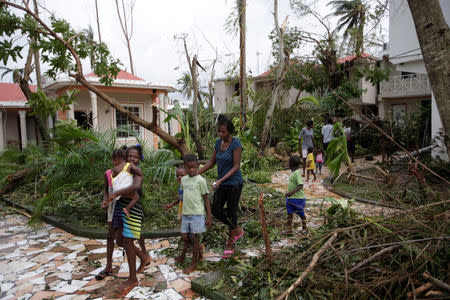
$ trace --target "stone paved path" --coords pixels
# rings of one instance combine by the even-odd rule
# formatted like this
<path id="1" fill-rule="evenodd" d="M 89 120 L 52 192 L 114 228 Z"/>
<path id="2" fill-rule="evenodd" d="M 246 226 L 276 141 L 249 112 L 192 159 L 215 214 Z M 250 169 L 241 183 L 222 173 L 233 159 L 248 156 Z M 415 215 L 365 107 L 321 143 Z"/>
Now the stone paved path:
<path id="1" fill-rule="evenodd" d="M 103 299 L 112 299 L 116 298 L 114 290 L 128 275 L 128 264 L 124 259 L 121 251 L 116 247 L 113 257 L 113 264 L 116 277 L 107 277 L 101 281 L 97 281 L 93 276 L 103 269 L 106 262 L 106 240 L 95 240 L 74 236 L 48 224 L 36 230 L 26 224 L 28 219 L 21 215 L 6 215 L 0 217 L 0 278 L 1 286 L 0 299 L 59 299 L 64 300 Z M 202 275 L 198 270 L 188 276 L 183 274 L 174 264 L 173 259 L 165 257 L 158 252 L 169 247 L 177 247 L 178 238 L 168 239 L 146 240 L 147 249 L 154 260 L 145 270 L 143 274 L 139 274 L 140 286 L 128 294 L 126 298 L 159 299 L 191 299 L 196 296 L 190 289 L 190 282 L 192 278 Z M 208 252 L 208 259 L 220 259 Z M 98 261 L 102 266 L 98 267 Z"/>
<path id="2" fill-rule="evenodd" d="M 0 219 L 0 280 L 1 284 L 0 299 L 53 299 L 70 300 L 97 299 L 116 299 L 114 290 L 128 275 L 128 264 L 117 246 L 113 256 L 114 277 L 108 277 L 99 282 L 93 277 L 106 265 L 106 240 L 95 240 L 74 236 L 48 224 L 37 230 L 27 225 L 28 218 L 21 215 L 2 215 Z M 161 251 L 170 247 L 177 248 L 178 238 L 146 240 L 147 249 L 153 260 L 143 273 L 138 275 L 141 284 L 128 294 L 125 299 L 188 299 L 199 298 L 191 289 L 190 280 L 205 273 L 197 271 L 187 276 L 174 264 L 174 260 L 163 255 Z M 345 204 L 346 200 L 330 192 L 322 186 L 321 181 L 327 174 L 323 174 L 317 181 L 304 183 L 307 197 L 306 213 L 309 227 L 318 227 L 323 223 L 318 211 L 321 206 L 330 206 L 331 202 L 322 200 L 328 197 L 334 197 Z M 352 207 L 367 215 L 376 215 L 391 214 L 392 210 L 367 204 L 357 203 Z M 281 171 L 274 174 L 271 186 L 284 193 L 290 171 Z M 295 237 L 272 243 L 272 250 L 275 252 L 296 242 Z M 263 244 L 259 247 L 250 249 L 240 249 L 248 256 L 260 256 L 263 252 Z M 205 261 L 217 261 L 221 259 L 219 253 L 205 252 Z"/>

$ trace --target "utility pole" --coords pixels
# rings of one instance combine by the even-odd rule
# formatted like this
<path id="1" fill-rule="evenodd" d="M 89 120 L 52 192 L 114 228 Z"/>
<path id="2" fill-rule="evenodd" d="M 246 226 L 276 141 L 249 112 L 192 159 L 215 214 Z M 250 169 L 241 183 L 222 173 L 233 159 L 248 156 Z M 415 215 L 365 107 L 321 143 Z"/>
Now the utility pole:
<path id="1" fill-rule="evenodd" d="M 259 62 L 259 57 L 261 54 L 261 52 L 256 51 L 257 61 L 257 75 L 261 74 L 260 73 Z"/>
<path id="2" fill-rule="evenodd" d="M 246 0 L 237 0 L 239 17 L 240 44 L 240 76 L 239 80 L 240 96 L 240 128 L 243 129 L 246 122 L 247 91 L 246 68 L 246 6 Z"/>

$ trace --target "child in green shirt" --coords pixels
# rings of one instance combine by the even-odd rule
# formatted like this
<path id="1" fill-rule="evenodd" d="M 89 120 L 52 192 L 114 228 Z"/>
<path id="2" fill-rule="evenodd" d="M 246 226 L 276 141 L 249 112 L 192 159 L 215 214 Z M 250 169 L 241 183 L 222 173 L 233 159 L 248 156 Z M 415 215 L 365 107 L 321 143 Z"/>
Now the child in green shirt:
<path id="1" fill-rule="evenodd" d="M 303 231 L 307 233 L 306 218 L 304 210 L 305 204 L 305 196 L 303 188 L 302 175 L 299 168 L 300 166 L 300 157 L 294 155 L 289 158 L 289 167 L 292 173 L 289 177 L 287 192 L 285 195 L 286 199 L 286 206 L 288 215 L 287 220 L 287 229 L 286 234 L 291 235 L 292 233 L 293 214 L 296 213 L 301 217 L 302 223 Z"/>
<path id="2" fill-rule="evenodd" d="M 184 243 L 182 253 L 175 259 L 178 263 L 184 261 L 186 253 L 190 246 L 192 246 L 193 252 L 193 257 L 192 264 L 183 270 L 183 273 L 188 274 L 195 270 L 197 261 L 201 259 L 203 255 L 202 251 L 202 247 L 199 240 L 199 234 L 206 231 L 205 224 L 205 210 L 207 215 L 206 222 L 206 227 L 209 228 L 212 221 L 210 205 L 208 197 L 208 191 L 206 181 L 202 176 L 198 175 L 198 166 L 199 164 L 196 155 L 188 154 L 183 157 L 184 167 L 186 174 L 181 180 L 181 188 L 183 192 L 182 222 L 181 227 L 181 238 Z"/>

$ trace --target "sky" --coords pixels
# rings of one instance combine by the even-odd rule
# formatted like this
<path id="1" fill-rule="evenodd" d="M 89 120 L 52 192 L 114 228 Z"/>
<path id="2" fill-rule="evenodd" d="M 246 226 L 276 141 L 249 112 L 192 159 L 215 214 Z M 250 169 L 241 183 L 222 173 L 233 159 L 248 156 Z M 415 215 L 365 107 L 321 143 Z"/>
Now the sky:
<path id="1" fill-rule="evenodd" d="M 150 0 L 136 0 L 134 12 L 134 26 L 131 44 L 136 75 L 150 82 L 176 85 L 177 79 L 181 77 L 181 73 L 188 70 L 182 42 L 174 38 L 175 35 L 187 34 L 188 48 L 192 55 L 196 53 L 200 62 L 207 69 L 217 54 L 220 62 L 216 65 L 216 78 L 223 77 L 227 68 L 239 59 L 239 37 L 225 32 L 225 22 L 234 6 L 235 0 L 166 0 L 162 1 Z M 273 8 L 273 0 L 247 0 L 247 72 L 257 75 L 267 70 L 271 62 L 271 42 L 268 36 L 274 27 Z M 66 19 L 76 31 L 81 30 L 91 25 L 94 30 L 96 39 L 98 39 L 94 0 L 38 0 L 39 4 L 57 16 Z M 127 47 L 120 26 L 114 0 L 98 0 L 102 41 L 107 43 L 114 57 L 119 58 L 123 64 L 125 70 L 130 71 Z M 296 16 L 290 8 L 288 0 L 279 0 L 279 19 L 280 25 L 288 15 L 288 26 L 296 25 L 304 29 L 318 32 L 322 30 L 310 18 Z M 323 5 L 317 7 L 322 15 L 330 14 L 330 8 Z M 85 63 L 85 73 L 90 72 L 88 62 Z M 206 81 L 207 74 L 200 71 L 202 77 Z M 48 14 L 41 8 L 42 14 Z M 126 5 L 131 0 L 125 0 Z M 12 62 L 8 67 L 13 67 Z"/>

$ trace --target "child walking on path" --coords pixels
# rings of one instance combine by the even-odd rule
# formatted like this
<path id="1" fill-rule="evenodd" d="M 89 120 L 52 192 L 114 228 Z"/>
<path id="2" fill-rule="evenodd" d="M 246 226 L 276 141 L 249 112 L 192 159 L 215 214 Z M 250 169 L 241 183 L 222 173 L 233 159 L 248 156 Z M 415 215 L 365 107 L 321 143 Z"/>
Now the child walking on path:
<path id="1" fill-rule="evenodd" d="M 132 163 L 138 167 L 140 163 L 143 158 L 143 150 L 141 145 L 137 144 L 138 145 L 128 147 L 127 150 L 127 161 Z M 138 241 L 138 243 L 143 253 L 147 254 L 147 251 L 145 245 L 145 241 L 143 235 L 141 235 Z M 141 189 L 140 188 L 137 192 L 140 200 L 141 199 L 142 199 L 143 194 Z"/>
<path id="2" fill-rule="evenodd" d="M 324 162 L 324 158 L 322 149 L 320 148 L 318 148 L 316 157 L 317 169 L 319 174 L 321 174 L 322 168 Z"/>
<path id="3" fill-rule="evenodd" d="M 309 147 L 308 149 L 307 162 L 306 160 L 307 172 L 307 177 L 306 181 L 309 181 L 309 177 L 311 173 L 314 177 L 314 180 L 316 180 L 315 169 L 316 169 L 314 160 L 313 147 Z"/>
<path id="4" fill-rule="evenodd" d="M 194 253 L 191 265 L 184 269 L 183 273 L 188 274 L 195 270 L 198 260 L 202 259 L 203 253 L 199 238 L 199 234 L 206 231 L 205 224 L 205 210 L 207 215 L 206 224 L 208 229 L 211 225 L 211 212 L 206 181 L 202 176 L 198 175 L 198 161 L 196 156 L 192 154 L 189 154 L 183 157 L 184 164 L 184 168 L 187 174 L 181 180 L 181 187 L 183 191 L 182 224 L 181 222 L 181 238 L 183 242 L 183 248 L 181 254 L 174 260 L 179 263 L 185 260 L 186 253 L 191 245 Z"/>
<path id="5" fill-rule="evenodd" d="M 285 194 L 286 200 L 286 207 L 288 215 L 287 220 L 287 227 L 286 234 L 291 235 L 292 233 L 293 214 L 295 213 L 301 218 L 303 231 L 307 232 L 306 218 L 304 210 L 305 204 L 305 196 L 303 188 L 302 175 L 300 171 L 300 156 L 291 156 L 289 159 L 289 167 L 292 173 L 289 177 L 288 184 L 287 193 Z"/>
<path id="6" fill-rule="evenodd" d="M 117 243 L 119 246 L 123 246 L 121 236 L 121 227 L 117 231 L 112 224 L 116 200 L 108 202 L 109 195 L 113 193 L 112 180 L 112 169 L 110 169 L 105 172 L 104 176 L 104 180 L 103 201 L 101 205 L 101 209 L 107 209 L 107 220 L 108 224 L 107 239 L 107 263 L 105 269 L 99 272 L 95 277 L 97 280 L 101 280 L 108 276 L 112 276 L 112 258 L 114 247 L 114 242 L 117 237 Z M 111 159 L 112 162 L 115 168 L 116 167 L 124 162 L 126 158 L 126 154 L 125 150 L 121 149 L 116 149 L 112 152 Z"/>

